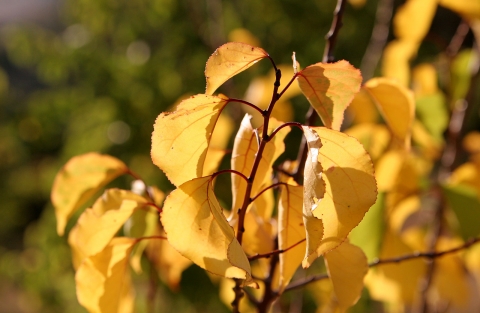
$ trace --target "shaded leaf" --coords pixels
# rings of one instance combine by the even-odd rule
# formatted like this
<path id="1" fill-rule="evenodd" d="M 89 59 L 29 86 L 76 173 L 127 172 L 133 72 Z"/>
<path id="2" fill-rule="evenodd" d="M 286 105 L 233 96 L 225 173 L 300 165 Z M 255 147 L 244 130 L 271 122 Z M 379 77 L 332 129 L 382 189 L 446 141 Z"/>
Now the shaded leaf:
<path id="1" fill-rule="evenodd" d="M 364 87 L 368 92 L 374 102 L 378 107 L 394 136 L 398 141 L 401 146 L 405 146 L 408 150 L 410 146 L 411 128 L 413 124 L 415 111 L 415 102 L 412 92 L 391 79 L 385 78 L 374 78 L 365 83 Z"/>
<path id="2" fill-rule="evenodd" d="M 314 127 L 313 129 L 318 135 L 322 143 L 318 156 L 318 160 L 323 170 L 322 178 L 325 183 L 325 195 L 311 211 L 313 216 L 323 221 L 323 237 L 313 254 L 303 261 L 303 267 L 308 266 L 317 257 L 335 248 L 343 242 L 353 228 L 357 226 L 371 206 L 375 203 L 377 196 L 377 189 L 373 166 L 369 156 L 361 144 L 354 138 L 339 132 L 322 127 Z M 310 232 L 307 224 L 307 241 Z M 303 206 L 310 207 L 305 201 Z"/>
<path id="3" fill-rule="evenodd" d="M 263 129 L 254 130 L 250 122 L 250 116 L 247 114 L 242 121 L 238 132 L 235 138 L 232 154 L 231 165 L 232 169 L 242 173 L 246 176 L 250 176 L 257 152 L 259 148 L 256 132 L 260 137 Z M 283 153 L 285 146 L 283 141 L 285 137 L 290 131 L 290 127 L 285 127 L 278 132 L 266 145 L 263 151 L 261 160 L 254 179 L 251 194 L 252 197 L 260 192 L 262 186 L 270 179 L 272 172 L 272 166 L 275 160 Z M 235 221 L 238 209 L 242 207 L 247 186 L 247 182 L 240 176 L 232 173 L 231 177 L 232 181 L 232 215 L 228 220 Z M 275 119 L 270 119 L 269 126 L 269 134 L 275 128 L 283 124 Z"/>
<path id="4" fill-rule="evenodd" d="M 480 2 L 476 1 L 466 0 L 438 0 L 439 5 L 440 5 L 449 9 L 459 14 L 468 16 L 469 17 L 473 17 L 480 18 Z"/>
<path id="5" fill-rule="evenodd" d="M 300 241 L 305 239 L 306 236 L 303 218 L 303 186 L 297 186 L 291 177 L 289 180 L 283 179 L 288 185 L 282 187 L 278 209 L 278 237 L 279 249 L 285 249 L 289 248 Z M 304 252 L 306 249 L 306 242 L 302 242 L 293 248 L 279 255 L 279 287 L 281 291 L 289 283 L 304 257 Z"/>
<path id="6" fill-rule="evenodd" d="M 368 265 L 366 256 L 360 248 L 345 241 L 335 249 L 325 254 L 325 262 L 330 278 L 332 282 L 335 295 L 339 305 L 339 309 L 343 312 L 357 302 L 361 295 L 362 290 L 364 286 L 363 280 L 368 271 Z"/>
<path id="7" fill-rule="evenodd" d="M 307 67 L 298 73 L 298 80 L 300 88 L 312 106 L 320 116 L 325 126 L 335 130 L 339 130 L 344 118 L 344 112 L 352 100 L 355 94 L 359 91 L 362 80 L 361 74 L 359 70 L 355 68 L 346 61 L 342 60 L 335 63 L 318 63 Z"/>
<path id="8" fill-rule="evenodd" d="M 303 215 L 303 219 L 306 231 L 306 251 L 304 259 L 302 263 L 303 268 L 308 267 L 320 254 L 316 251 L 320 244 L 324 236 L 324 228 L 322 220 L 314 216 L 313 212 L 318 206 L 319 201 L 322 200 L 325 194 L 325 183 L 322 177 L 323 166 L 319 161 L 319 151 L 322 146 L 322 143 L 317 133 L 307 126 L 303 126 L 304 133 L 308 147 L 308 152 L 305 164 L 304 173 Z"/>
<path id="9" fill-rule="evenodd" d="M 75 277 L 78 301 L 91 313 L 106 313 L 133 312 L 133 292 L 128 271 L 128 257 L 136 241 L 134 239 L 119 237 L 112 240 L 102 251 L 95 255 L 89 257 L 81 264 L 76 273 Z M 125 306 L 130 304 L 130 308 Z"/>
<path id="10" fill-rule="evenodd" d="M 151 154 L 153 162 L 164 172 L 172 183 L 177 186 L 193 178 L 199 177 L 203 175 L 204 164 L 208 146 L 211 139 L 213 130 L 221 112 L 228 102 L 225 98 L 203 95 L 196 95 L 186 100 L 182 101 L 175 112 L 171 113 L 163 113 L 158 116 L 155 123 L 152 138 L 152 145 Z"/>
<path id="11" fill-rule="evenodd" d="M 260 60 L 268 57 L 268 53 L 261 48 L 251 46 L 247 44 L 243 43 L 230 42 L 219 47 L 209 58 L 206 64 L 205 75 L 207 81 L 206 90 L 206 95 L 212 95 L 220 85 L 221 86 L 227 80 L 250 67 Z"/>
<path id="12" fill-rule="evenodd" d="M 235 237 L 234 229 L 229 225 L 213 192 L 212 177 L 208 176 L 191 180 L 181 185 L 169 195 L 165 201 L 161 219 L 170 244 L 183 255 L 210 272 L 224 277 L 251 280 L 251 271 L 249 262 L 241 246 Z"/>
<path id="13" fill-rule="evenodd" d="M 55 213 L 57 221 L 57 234 L 63 235 L 67 221 L 75 211 L 81 207 L 87 201 L 98 191 L 112 180 L 128 171 L 127 166 L 119 160 L 113 157 L 96 153 L 90 153 L 78 156 L 69 160 L 56 176 L 52 187 L 51 200 L 55 208 Z"/>

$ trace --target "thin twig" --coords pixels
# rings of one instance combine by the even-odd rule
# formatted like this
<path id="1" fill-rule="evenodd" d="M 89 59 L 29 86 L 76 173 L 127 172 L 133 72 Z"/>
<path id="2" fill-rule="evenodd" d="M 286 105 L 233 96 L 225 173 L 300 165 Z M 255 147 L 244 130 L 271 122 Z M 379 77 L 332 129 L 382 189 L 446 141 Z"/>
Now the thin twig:
<path id="1" fill-rule="evenodd" d="M 394 4 L 394 0 L 380 0 L 377 7 L 375 22 L 370 40 L 361 62 L 361 70 L 364 81 L 365 81 L 373 77 L 374 72 L 380 59 L 388 38 L 391 20 Z"/>
<path id="2" fill-rule="evenodd" d="M 395 263 L 399 263 L 410 260 L 420 258 L 433 259 L 464 250 L 479 242 L 480 242 L 480 237 L 476 237 L 466 241 L 463 245 L 450 249 L 438 252 L 418 252 L 397 257 L 393 258 L 381 259 L 376 259 L 367 265 L 371 268 L 382 265 L 385 265 Z M 305 279 L 290 283 L 285 289 L 284 292 L 290 291 L 296 289 L 303 287 L 313 282 L 329 278 L 327 273 L 311 276 Z"/>
<path id="3" fill-rule="evenodd" d="M 257 254 L 248 258 L 249 260 L 250 261 L 251 261 L 262 258 L 269 258 L 274 255 L 278 255 L 279 254 L 284 253 L 295 247 L 306 240 L 307 239 L 303 239 L 289 247 L 285 249 L 279 249 L 272 251 L 268 253 L 262 254 Z"/>

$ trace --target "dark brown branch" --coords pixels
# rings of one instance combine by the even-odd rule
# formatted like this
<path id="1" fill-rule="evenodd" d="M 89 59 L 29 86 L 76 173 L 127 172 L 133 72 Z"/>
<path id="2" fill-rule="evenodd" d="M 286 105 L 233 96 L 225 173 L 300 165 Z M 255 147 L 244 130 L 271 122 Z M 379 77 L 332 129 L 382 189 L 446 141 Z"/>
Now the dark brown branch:
<path id="1" fill-rule="evenodd" d="M 371 268 L 382 265 L 390 264 L 395 263 L 399 263 L 410 260 L 420 258 L 433 259 L 457 252 L 464 250 L 477 243 L 480 242 L 480 237 L 476 237 L 471 239 L 467 241 L 462 245 L 455 248 L 450 249 L 438 252 L 418 252 L 393 258 L 381 259 L 376 259 L 367 265 Z M 320 280 L 329 278 L 328 274 L 324 273 L 326 274 L 321 274 L 312 276 L 305 279 L 290 283 L 285 289 L 284 292 L 290 291 L 296 289 L 303 287 L 310 283 Z"/>
<path id="2" fill-rule="evenodd" d="M 361 63 L 361 70 L 364 81 L 365 81 L 373 77 L 374 73 L 387 41 L 389 33 L 390 25 L 394 4 L 394 0 L 380 0 L 377 7 L 375 22 L 370 40 Z"/>
<path id="3" fill-rule="evenodd" d="M 284 253 L 295 247 L 306 240 L 307 239 L 304 239 L 285 249 L 279 249 L 272 251 L 268 253 L 262 254 L 257 254 L 248 258 L 249 260 L 250 261 L 251 261 L 262 258 L 269 258 L 273 255 L 277 255 L 283 253 Z"/>

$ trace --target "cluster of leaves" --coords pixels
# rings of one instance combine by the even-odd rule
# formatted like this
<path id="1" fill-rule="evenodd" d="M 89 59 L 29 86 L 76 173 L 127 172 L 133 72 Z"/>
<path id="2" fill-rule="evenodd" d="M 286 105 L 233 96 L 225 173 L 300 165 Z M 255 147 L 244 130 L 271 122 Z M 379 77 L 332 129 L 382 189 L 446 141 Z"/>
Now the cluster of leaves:
<path id="1" fill-rule="evenodd" d="M 431 64 L 416 65 L 411 76 L 409 64 L 427 31 L 438 1 L 423 2 L 410 0 L 398 12 L 395 18 L 396 39 L 386 48 L 383 77 L 370 79 L 363 84 L 360 72 L 345 61 L 313 64 L 302 70 L 294 58 L 292 76 L 285 75 L 264 50 L 247 44 L 231 43 L 221 46 L 208 60 L 205 73 L 207 81 L 206 94 L 196 95 L 181 102 L 174 112 L 160 114 L 155 123 L 152 141 L 151 158 L 177 188 L 163 200 L 164 193 L 153 187 L 149 187 L 121 161 L 112 157 L 92 153 L 72 158 L 57 176 L 52 193 L 59 234 L 63 234 L 68 218 L 110 181 L 123 174 L 131 174 L 136 180 L 132 191 L 110 189 L 82 214 L 69 235 L 75 267 L 78 300 L 91 312 L 129 312 L 134 304 L 128 262 L 136 272 L 141 271 L 139 259 L 144 252 L 170 286 L 178 284 L 181 272 L 192 262 L 212 273 L 235 281 L 230 297 L 234 310 L 249 310 L 247 303 L 240 303 L 244 290 L 254 308 L 263 312 L 284 292 L 307 284 L 317 293 L 321 308 L 345 310 L 356 303 L 365 283 L 373 299 L 388 303 L 394 311 L 419 305 L 468 310 L 478 306 L 473 295 L 477 292 L 479 256 L 477 246 L 460 255 L 433 251 L 457 251 L 473 244 L 479 232 L 470 224 L 478 218 L 479 199 L 478 135 L 473 133 L 466 137 L 465 146 L 472 154 L 472 159 L 454 170 L 451 151 L 455 151 L 468 99 L 469 81 L 473 74 L 466 70 L 476 54 L 468 50 L 455 55 L 449 64 L 452 75 L 451 89 L 446 96 L 438 86 L 436 70 Z M 263 107 L 255 102 L 213 94 L 223 83 L 262 59 L 269 59 L 274 67 L 273 91 Z M 227 153 L 224 140 L 215 140 L 215 136 L 225 135 L 221 129 L 224 107 L 238 104 L 256 112 L 260 126 L 253 128 L 249 113 L 245 116 L 235 137 L 230 169 L 218 170 L 219 163 Z M 272 118 L 274 108 L 299 92 L 303 93 L 320 117 L 324 127 L 316 127 Z M 304 159 L 277 163 L 277 159 L 285 150 L 284 140 L 293 126 L 303 131 L 307 147 Z M 231 174 L 233 200 L 229 211 L 223 209 L 214 192 L 217 176 Z M 458 12 L 474 30 L 480 15 L 480 7 L 463 2 L 439 1 L 443 5 Z M 291 282 L 300 264 L 307 269 L 322 255 L 328 274 Z M 348 105 L 355 125 L 340 132 Z M 115 237 L 122 225 L 124 236 Z M 247 286 L 259 288 L 257 293 L 249 291 Z M 281 77 L 288 78 L 282 90 Z M 426 264 L 420 256 L 433 259 Z M 431 12 L 429 21 L 423 12 Z M 432 251 L 423 255 L 414 251 Z"/>

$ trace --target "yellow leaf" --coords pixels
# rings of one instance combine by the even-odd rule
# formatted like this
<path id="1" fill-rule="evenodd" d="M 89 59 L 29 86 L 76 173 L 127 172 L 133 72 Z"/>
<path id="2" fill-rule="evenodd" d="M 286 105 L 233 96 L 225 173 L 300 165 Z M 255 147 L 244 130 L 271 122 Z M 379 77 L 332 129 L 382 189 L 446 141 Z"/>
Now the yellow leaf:
<path id="1" fill-rule="evenodd" d="M 128 220 L 133 213 L 133 211 L 143 204 L 133 200 L 122 200 L 121 205 L 115 209 L 109 210 L 103 213 L 99 214 L 93 209 L 86 209 L 79 218 L 76 225 L 70 232 L 68 240 L 73 252 L 73 258 L 74 266 L 76 269 L 85 258 L 98 253 L 105 248 L 125 222 Z M 144 204 L 147 201 L 142 199 Z"/>
<path id="2" fill-rule="evenodd" d="M 251 173 L 256 155 L 259 147 L 256 133 L 261 136 L 263 128 L 254 130 L 250 122 L 250 116 L 246 115 L 242 121 L 238 132 L 235 138 L 232 154 L 231 165 L 232 169 L 242 173 L 248 177 Z M 253 183 L 251 195 L 252 197 L 259 193 L 262 186 L 270 179 L 272 172 L 272 165 L 279 155 L 283 153 L 285 146 L 283 140 L 290 130 L 290 127 L 284 127 L 266 144 Z M 245 196 L 247 185 L 246 181 L 238 175 L 232 173 L 232 215 L 229 219 L 233 223 L 236 218 L 238 209 L 242 207 Z M 275 119 L 270 119 L 269 126 L 269 134 L 275 128 L 283 124 Z"/>
<path id="3" fill-rule="evenodd" d="M 480 18 L 480 2 L 476 0 L 438 0 L 439 4 L 440 5 L 449 9 L 461 15 L 466 15 L 464 16 L 471 17 Z"/>
<path id="4" fill-rule="evenodd" d="M 211 175 L 218 170 L 218 169 L 223 158 L 226 154 L 227 152 L 226 150 L 209 147 L 207 151 L 206 157 L 205 159 L 203 171 L 203 175 Z"/>
<path id="5" fill-rule="evenodd" d="M 349 114 L 353 124 L 366 123 L 377 123 L 379 116 L 378 111 L 375 105 L 371 100 L 368 94 L 364 89 L 360 89 L 359 93 L 356 93 L 351 103 L 347 109 L 347 113 Z"/>
<path id="6" fill-rule="evenodd" d="M 152 138 L 152 145 L 151 154 L 153 162 L 161 169 L 163 170 L 171 182 L 177 186 L 193 178 L 199 177 L 203 175 L 203 171 L 205 158 L 214 127 L 221 112 L 228 102 L 225 98 L 203 95 L 196 95 L 182 102 L 174 113 L 163 113 L 159 115 L 155 123 Z"/>
<path id="7" fill-rule="evenodd" d="M 395 15 L 394 20 L 395 33 L 397 37 L 403 39 L 415 42 L 421 42 L 430 28 L 431 22 L 436 10 L 438 0 L 408 0 L 405 4 L 400 7 Z"/>
<path id="8" fill-rule="evenodd" d="M 279 249 L 285 249 L 289 248 L 300 241 L 305 239 L 306 236 L 303 218 L 303 186 L 294 185 L 293 179 L 290 179 L 288 185 L 282 187 L 278 209 L 278 237 Z M 279 282 L 280 292 L 289 283 L 295 272 L 301 263 L 306 249 L 306 243 L 302 242 L 293 248 L 279 255 Z"/>
<path id="9" fill-rule="evenodd" d="M 251 271 L 249 262 L 242 248 L 236 238 L 233 228 L 229 225 L 215 196 L 213 189 L 211 175 L 191 180 L 181 185 L 169 195 L 165 201 L 163 211 L 161 215 L 161 220 L 170 243 L 175 249 L 201 267 L 212 273 L 225 277 L 244 279 L 251 282 Z"/>
<path id="10" fill-rule="evenodd" d="M 120 237 L 112 240 L 102 251 L 95 255 L 89 257 L 81 264 L 76 273 L 75 277 L 78 301 L 91 313 L 108 313 L 133 312 L 133 292 L 128 271 L 128 257 L 136 241 L 135 239 Z M 128 303 L 131 307 L 125 307 Z"/>
<path id="11" fill-rule="evenodd" d="M 380 124 L 362 123 L 345 130 L 344 133 L 350 136 L 354 137 L 360 141 L 360 142 L 365 148 L 371 157 L 374 162 L 379 159 L 388 147 L 391 138 L 389 130 L 385 125 Z"/>
<path id="12" fill-rule="evenodd" d="M 298 73 L 298 80 L 300 88 L 312 106 L 320 116 L 325 126 L 339 131 L 344 117 L 344 112 L 352 100 L 355 94 L 359 91 L 362 80 L 362 78 L 359 70 L 355 68 L 346 61 L 342 60 L 335 63 L 318 63 L 307 67 Z"/>
<path id="13" fill-rule="evenodd" d="M 308 152 L 305 164 L 304 175 L 303 214 L 303 220 L 306 231 L 306 251 L 302 266 L 307 267 L 320 255 L 315 251 L 320 244 L 324 234 L 323 221 L 315 217 L 313 212 L 318 206 L 319 201 L 322 200 L 325 194 L 325 183 L 322 177 L 323 166 L 319 161 L 319 153 L 322 143 L 317 133 L 309 127 L 305 126 L 303 128 L 308 147 Z"/>
<path id="14" fill-rule="evenodd" d="M 242 245 L 247 253 L 251 255 L 268 253 L 274 250 L 273 241 L 274 239 L 272 233 L 272 225 L 257 214 L 255 207 L 255 203 L 254 201 L 252 209 L 247 211 L 245 217 L 245 231 L 243 236 Z"/>
<path id="15" fill-rule="evenodd" d="M 271 220 L 273 211 L 275 206 L 275 201 L 272 187 L 264 192 L 254 201 L 254 205 L 257 213 L 260 218 L 267 222 Z M 273 185 L 272 179 L 267 179 L 267 183 L 260 187 L 260 190 L 262 190 L 269 186 Z"/>
<path id="16" fill-rule="evenodd" d="M 369 156 L 361 144 L 354 138 L 342 133 L 322 127 L 314 127 L 313 129 L 318 135 L 322 143 L 318 156 L 318 161 L 323 169 L 322 177 L 325 183 L 325 195 L 311 210 L 312 215 L 323 221 L 323 237 L 321 241 L 315 248 L 315 252 L 309 255 L 303 262 L 303 267 L 308 267 L 315 258 L 335 248 L 343 242 L 353 228 L 358 225 L 370 207 L 375 203 L 377 195 L 377 189 L 373 166 Z M 307 224 L 307 248 L 310 231 Z M 304 197 L 304 205 L 310 209 L 310 204 L 306 202 Z M 305 189 L 309 188 L 305 182 Z M 307 174 L 304 179 L 307 180 Z"/>
<path id="17" fill-rule="evenodd" d="M 186 258 L 173 248 L 167 240 L 161 239 L 151 239 L 153 240 L 144 241 L 148 243 L 146 250 L 148 258 L 155 267 L 162 281 L 168 285 L 171 290 L 178 291 L 182 273 L 187 268 L 192 264 L 192 261 Z M 155 230 L 154 235 L 165 236 L 164 232 L 160 231 L 158 225 Z"/>
<path id="18" fill-rule="evenodd" d="M 421 43 L 405 40 L 392 40 L 386 47 L 383 54 L 382 71 L 384 77 L 396 80 L 401 86 L 408 86 L 410 81 L 410 60 L 416 53 Z"/>
<path id="19" fill-rule="evenodd" d="M 207 83 L 206 88 L 206 95 L 212 95 L 215 90 L 230 78 L 247 69 L 262 59 L 268 57 L 267 52 L 260 48 L 243 43 L 230 42 L 225 44 L 218 48 L 209 58 L 206 65 L 205 74 Z"/>
<path id="20" fill-rule="evenodd" d="M 432 64 L 428 63 L 422 63 L 424 64 L 417 65 L 414 69 L 412 73 L 412 80 L 413 88 L 416 97 L 419 97 L 434 94 L 438 92 L 437 75 L 436 69 Z"/>
<path id="21" fill-rule="evenodd" d="M 248 44 L 252 46 L 260 46 L 260 42 L 258 38 L 251 33 L 248 29 L 242 28 L 236 28 L 229 32 L 228 37 L 228 41 L 233 42 L 239 42 Z"/>
<path id="22" fill-rule="evenodd" d="M 415 102 L 412 92 L 391 79 L 383 78 L 374 78 L 365 83 L 364 89 L 365 88 L 379 109 L 391 130 L 394 136 L 401 145 L 409 149 L 410 145 L 411 130 L 415 115 Z"/>
<path id="23" fill-rule="evenodd" d="M 330 278 L 332 282 L 335 295 L 339 305 L 340 311 L 343 312 L 356 303 L 359 299 L 364 286 L 363 280 L 368 271 L 368 264 L 366 256 L 360 248 L 345 241 L 335 249 L 325 254 L 325 262 Z"/>
<path id="24" fill-rule="evenodd" d="M 126 173 L 128 169 L 124 163 L 114 157 L 93 153 L 89 153 L 71 158 L 56 176 L 52 187 L 51 200 L 55 208 L 55 213 L 57 221 L 57 234 L 63 235 L 67 221 L 75 211 L 81 207 L 85 202 L 104 186 L 117 177 Z"/>

